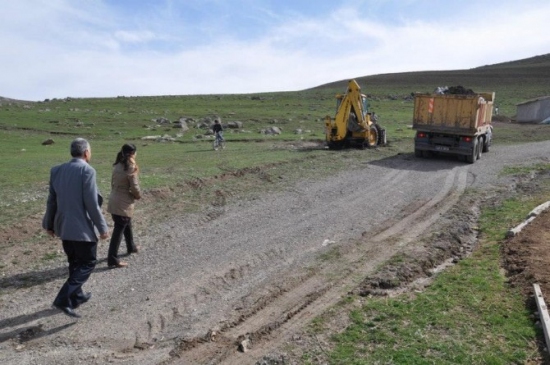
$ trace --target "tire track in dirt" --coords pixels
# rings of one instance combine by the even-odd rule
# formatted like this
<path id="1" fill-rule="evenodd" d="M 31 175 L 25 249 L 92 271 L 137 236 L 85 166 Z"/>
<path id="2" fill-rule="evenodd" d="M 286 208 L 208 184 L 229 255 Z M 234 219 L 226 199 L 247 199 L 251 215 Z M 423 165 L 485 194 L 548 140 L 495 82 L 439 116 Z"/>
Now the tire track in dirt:
<path id="1" fill-rule="evenodd" d="M 179 323 L 187 321 L 190 317 L 189 312 L 198 307 L 210 305 L 220 298 L 224 298 L 232 292 L 239 288 L 243 279 L 252 277 L 255 272 L 267 270 L 270 263 L 281 261 L 293 256 L 290 251 L 279 249 L 273 249 L 248 257 L 245 264 L 232 267 L 225 272 L 211 275 L 195 282 L 196 291 L 191 294 L 183 295 L 179 298 L 174 297 L 176 290 L 170 290 L 173 302 L 180 302 L 176 306 L 157 314 L 150 314 L 148 318 L 136 332 L 137 343 L 151 342 L 156 338 L 165 337 L 166 331 L 162 318 L 172 317 L 170 325 L 175 326 Z M 290 281 L 287 277 L 282 284 L 264 288 L 261 292 L 265 293 L 263 298 L 241 298 L 241 303 L 234 306 L 247 309 L 238 311 L 238 318 L 228 320 L 219 327 L 226 328 L 233 327 L 264 307 L 266 302 L 265 298 L 272 299 L 289 291 L 313 274 L 309 273 L 296 274 Z M 406 171 L 398 170 L 391 170 L 385 174 L 376 189 L 371 189 L 370 194 L 384 194 L 395 185 L 407 177 Z M 316 214 L 315 210 L 330 210 L 339 206 L 348 206 L 357 201 L 363 193 L 359 192 L 352 194 L 337 192 L 338 198 L 327 206 L 320 208 L 313 208 L 309 211 L 309 215 Z M 302 254 L 313 253 L 318 250 L 317 246 L 302 250 Z M 307 205 L 307 202 L 300 201 L 299 206 Z M 196 342 L 204 342 L 201 335 Z M 298 190 L 297 195 L 298 200 L 302 195 Z M 167 337 L 173 339 L 175 335 L 171 334 Z M 172 316 L 175 311 L 179 316 Z M 143 336 L 146 332 L 147 336 Z"/>
<path id="2" fill-rule="evenodd" d="M 377 235 L 374 239 L 375 242 L 380 242 L 398 234 L 400 234 L 406 230 L 409 232 L 405 237 L 401 236 L 400 241 L 404 244 L 417 237 L 436 221 L 438 217 L 452 207 L 463 193 L 466 187 L 468 172 L 465 168 L 460 168 L 456 167 L 450 171 L 445 180 L 445 183 L 441 190 L 429 201 L 420 208 L 400 221 L 396 224 Z M 429 209 L 436 209 L 437 214 L 429 214 Z M 424 216 L 423 220 L 420 219 Z"/>
<path id="3" fill-rule="evenodd" d="M 211 332 L 199 339 L 185 341 L 186 346 L 180 346 L 172 352 L 173 359 L 165 363 L 176 364 L 192 363 L 203 364 L 253 364 L 260 356 L 281 345 L 289 335 L 308 324 L 314 317 L 322 313 L 335 304 L 365 277 L 373 272 L 379 265 L 388 260 L 402 247 L 422 235 L 443 214 L 455 205 L 465 189 L 467 183 L 468 167 L 456 167 L 446 173 L 444 184 L 434 196 L 413 212 L 407 215 L 392 226 L 369 239 L 363 239 L 357 248 L 348 252 L 336 261 L 324 266 L 321 270 L 299 282 L 293 288 L 287 288 L 276 295 L 264 299 L 261 307 L 251 311 L 249 316 L 231 326 L 219 330 L 213 338 Z M 408 172 L 401 171 L 387 175 L 385 189 L 408 177 Z M 239 344 L 249 342 L 252 347 L 248 352 L 238 352 Z M 383 242 L 387 249 L 378 252 L 375 246 Z M 296 273 L 286 273 L 291 276 Z"/>
<path id="4" fill-rule="evenodd" d="M 166 318 L 170 318 L 168 326 L 175 327 L 191 320 L 193 311 L 202 306 L 210 306 L 215 301 L 225 297 L 239 288 L 245 278 L 250 278 L 256 271 L 264 271 L 270 263 L 280 261 L 293 256 L 291 252 L 279 249 L 273 249 L 248 257 L 246 264 L 233 267 L 223 273 L 205 277 L 195 283 L 196 290 L 190 294 L 176 295 L 177 290 L 170 289 L 172 302 L 178 303 L 172 308 L 159 312 L 149 314 L 143 324 L 135 331 L 136 343 L 134 347 L 141 348 L 146 344 L 151 344 L 161 338 L 165 339 L 164 342 L 176 339 L 177 335 L 165 326 Z M 273 300 L 297 287 L 303 287 L 302 283 L 313 275 L 312 270 L 305 273 L 297 273 L 291 279 L 286 278 L 279 283 L 253 291 L 262 295 L 258 297 L 251 295 L 241 298 L 240 303 L 232 307 L 243 308 L 237 311 L 237 318 L 227 319 L 222 325 L 213 327 L 218 331 L 237 326 L 245 320 L 264 308 L 268 302 Z M 385 194 L 407 177 L 407 172 L 402 170 L 394 169 L 383 175 L 380 182 L 368 193 L 376 195 Z M 328 206 L 320 208 L 320 210 L 342 209 L 356 202 L 364 195 L 360 190 L 349 195 L 349 192 L 335 191 L 334 193 L 338 199 L 334 199 Z M 182 341 L 182 347 L 186 349 L 195 347 L 200 343 L 204 344 L 210 338 L 211 328 L 202 336 Z M 305 253 L 318 251 L 318 247 L 312 247 L 302 251 Z M 296 197 L 300 198 L 304 193 L 297 188 Z M 301 201 L 298 206 L 307 206 L 308 202 Z M 318 214 L 310 210 L 309 215 Z M 322 196 L 316 196 L 314 200 L 316 201 Z M 200 224 L 206 223 L 199 219 Z M 319 208 L 312 207 L 313 211 Z"/>

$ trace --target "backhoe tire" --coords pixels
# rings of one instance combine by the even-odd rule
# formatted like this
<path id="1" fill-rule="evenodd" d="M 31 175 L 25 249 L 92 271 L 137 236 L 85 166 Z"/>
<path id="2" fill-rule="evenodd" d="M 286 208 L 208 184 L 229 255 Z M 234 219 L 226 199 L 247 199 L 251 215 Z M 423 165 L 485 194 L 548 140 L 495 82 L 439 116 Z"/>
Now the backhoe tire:
<path id="1" fill-rule="evenodd" d="M 372 124 L 369 129 L 369 136 L 365 141 L 364 145 L 368 148 L 373 148 L 377 146 L 378 144 L 380 134 L 376 124 Z"/>
<path id="2" fill-rule="evenodd" d="M 384 144 L 384 135 L 385 131 L 380 125 L 376 124 L 373 125 L 376 127 L 378 135 L 377 141 L 377 145 L 379 145 L 379 146 Z"/>
<path id="3" fill-rule="evenodd" d="M 331 150 L 341 150 L 343 147 L 343 141 L 337 142 L 332 141 L 328 142 L 328 148 Z"/>

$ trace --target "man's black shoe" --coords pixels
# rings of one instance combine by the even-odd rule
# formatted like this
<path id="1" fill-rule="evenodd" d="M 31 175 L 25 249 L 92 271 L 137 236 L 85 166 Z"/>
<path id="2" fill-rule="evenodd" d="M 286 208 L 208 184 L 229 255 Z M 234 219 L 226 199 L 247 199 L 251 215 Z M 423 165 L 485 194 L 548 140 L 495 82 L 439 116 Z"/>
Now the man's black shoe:
<path id="1" fill-rule="evenodd" d="M 90 292 L 86 292 L 88 293 L 83 294 L 83 299 L 81 304 L 83 304 L 90 300 L 92 296 L 92 293 Z"/>
<path id="2" fill-rule="evenodd" d="M 75 312 L 72 308 L 68 307 L 67 307 L 56 305 L 54 302 L 53 306 L 59 310 L 60 310 L 66 314 L 68 316 L 75 318 L 80 318 L 81 316 Z"/>
<path id="3" fill-rule="evenodd" d="M 90 300 L 92 296 L 92 293 L 90 292 L 89 292 L 82 294 L 82 295 L 81 299 L 79 303 L 74 304 L 74 309 L 78 308 L 80 305 L 84 304 Z"/>

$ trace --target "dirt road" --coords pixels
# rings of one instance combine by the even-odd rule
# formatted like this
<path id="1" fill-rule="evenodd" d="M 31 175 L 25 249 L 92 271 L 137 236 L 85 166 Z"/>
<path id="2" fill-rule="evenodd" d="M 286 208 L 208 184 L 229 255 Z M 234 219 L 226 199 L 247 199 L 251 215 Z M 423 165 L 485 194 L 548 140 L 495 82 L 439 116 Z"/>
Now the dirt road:
<path id="1" fill-rule="evenodd" d="M 320 181 L 303 181 L 283 193 L 267 194 L 259 199 L 226 204 L 223 195 L 207 214 L 181 217 L 175 214 L 171 220 L 152 227 L 141 240 L 143 252 L 128 258 L 130 265 L 127 269 L 108 270 L 104 261 L 100 263 L 85 288 L 93 293 L 93 299 L 79 310 L 84 317 L 75 321 L 50 308 L 52 299 L 65 278 L 65 265 L 36 269 L 36 275 L 45 279 L 25 288 L 2 287 L 10 293 L 0 297 L 0 362 L 4 364 L 89 364 L 120 363 L 143 364 L 253 364 L 266 353 L 282 344 L 290 335 L 351 291 L 355 290 L 384 263 L 399 251 L 427 249 L 422 238 L 434 231 L 447 232 L 459 226 L 464 238 L 446 248 L 438 258 L 440 263 L 467 253 L 475 244 L 475 226 L 476 209 L 482 201 L 513 188 L 514 180 L 498 174 L 503 167 L 549 161 L 550 141 L 493 149 L 472 165 L 445 158 L 419 159 L 407 154 L 365 164 L 361 170 L 348 172 Z M 106 252 L 107 243 L 101 242 L 99 252 Z M 246 347 L 246 352 L 238 351 L 239 344 Z"/>

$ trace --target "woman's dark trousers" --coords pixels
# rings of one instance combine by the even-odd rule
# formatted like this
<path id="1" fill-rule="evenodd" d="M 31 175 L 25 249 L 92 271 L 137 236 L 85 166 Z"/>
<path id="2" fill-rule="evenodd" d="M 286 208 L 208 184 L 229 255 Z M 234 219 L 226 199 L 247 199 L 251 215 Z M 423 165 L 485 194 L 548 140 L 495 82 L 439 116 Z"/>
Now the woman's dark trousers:
<path id="1" fill-rule="evenodd" d="M 128 217 L 117 215 L 112 214 L 112 218 L 114 222 L 114 227 L 111 238 L 109 248 L 107 262 L 108 266 L 116 265 L 119 263 L 118 254 L 119 247 L 121 243 L 122 236 L 124 236 L 127 248 L 127 251 L 129 254 L 136 251 L 136 246 L 133 239 L 133 234 L 132 230 L 131 217 Z"/>

